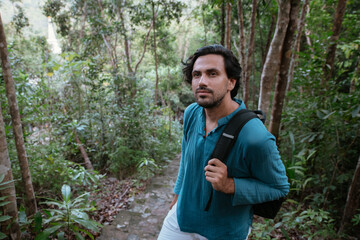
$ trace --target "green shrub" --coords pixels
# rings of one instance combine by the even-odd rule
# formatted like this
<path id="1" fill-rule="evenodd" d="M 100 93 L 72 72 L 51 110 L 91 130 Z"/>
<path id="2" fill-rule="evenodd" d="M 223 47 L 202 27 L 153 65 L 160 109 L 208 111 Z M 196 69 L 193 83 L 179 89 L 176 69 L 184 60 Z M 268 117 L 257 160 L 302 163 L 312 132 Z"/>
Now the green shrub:
<path id="1" fill-rule="evenodd" d="M 89 193 L 85 193 L 79 196 L 74 199 L 71 199 L 71 188 L 67 185 L 63 185 L 61 190 L 62 196 L 62 201 L 53 200 L 42 203 L 56 207 L 56 209 L 51 209 L 43 210 L 48 218 L 44 220 L 44 225 L 50 226 L 42 232 L 36 236 L 35 240 L 43 240 L 47 239 L 51 235 L 55 235 L 60 239 L 66 239 L 70 236 L 75 235 L 77 239 L 86 239 L 82 236 L 82 232 L 92 239 L 94 239 L 93 235 L 89 231 L 99 232 L 99 228 L 101 225 L 94 221 L 89 218 L 87 212 L 95 210 L 95 208 L 91 206 L 88 200 Z"/>

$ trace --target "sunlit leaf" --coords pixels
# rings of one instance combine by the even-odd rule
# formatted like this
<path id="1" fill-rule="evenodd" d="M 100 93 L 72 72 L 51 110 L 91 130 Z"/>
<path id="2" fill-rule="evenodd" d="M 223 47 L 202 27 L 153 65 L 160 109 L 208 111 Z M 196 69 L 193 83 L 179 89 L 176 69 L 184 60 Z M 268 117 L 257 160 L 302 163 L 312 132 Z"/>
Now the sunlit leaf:
<path id="1" fill-rule="evenodd" d="M 62 187 L 61 191 L 62 193 L 63 198 L 65 202 L 69 202 L 70 200 L 71 194 L 71 190 L 70 186 L 64 184 Z"/>

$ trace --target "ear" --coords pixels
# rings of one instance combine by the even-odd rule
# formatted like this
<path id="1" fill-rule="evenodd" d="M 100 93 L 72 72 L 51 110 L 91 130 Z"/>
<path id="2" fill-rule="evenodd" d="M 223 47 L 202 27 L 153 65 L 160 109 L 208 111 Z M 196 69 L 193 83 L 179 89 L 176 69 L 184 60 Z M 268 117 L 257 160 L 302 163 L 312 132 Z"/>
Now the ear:
<path id="1" fill-rule="evenodd" d="M 232 78 L 229 79 L 228 90 L 231 91 L 234 89 L 234 88 L 236 84 L 236 80 Z"/>

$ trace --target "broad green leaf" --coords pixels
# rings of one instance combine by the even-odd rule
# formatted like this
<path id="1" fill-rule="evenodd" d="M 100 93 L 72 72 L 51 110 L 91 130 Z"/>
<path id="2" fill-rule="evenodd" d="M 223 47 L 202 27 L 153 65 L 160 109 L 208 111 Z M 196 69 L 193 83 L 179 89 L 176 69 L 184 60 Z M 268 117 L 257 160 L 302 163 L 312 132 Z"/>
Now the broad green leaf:
<path id="1" fill-rule="evenodd" d="M 322 119 L 326 119 L 330 116 L 336 112 L 337 111 L 333 111 L 333 112 L 327 114 L 326 116 L 322 117 Z"/>
<path id="2" fill-rule="evenodd" d="M 42 227 L 42 216 L 40 212 L 37 212 L 34 217 L 35 225 L 35 230 L 36 232 L 40 232 L 40 231 Z"/>
<path id="3" fill-rule="evenodd" d="M 58 240 L 65 240 L 65 233 L 64 232 L 60 232 L 57 234 Z"/>
<path id="4" fill-rule="evenodd" d="M 5 233 L 0 232 L 0 239 L 4 239 L 8 237 L 4 234 Z"/>
<path id="5" fill-rule="evenodd" d="M 73 220 L 78 223 L 84 227 L 90 230 L 97 232 L 99 231 L 97 223 L 92 220 L 75 219 Z"/>
<path id="6" fill-rule="evenodd" d="M 76 237 L 76 239 L 82 240 L 86 240 L 85 239 L 79 232 L 74 232 L 74 233 Z"/>
<path id="7" fill-rule="evenodd" d="M 89 219 L 88 214 L 87 214 L 84 212 L 80 211 L 77 209 L 76 209 L 72 211 L 72 215 L 76 218 L 80 219 L 87 220 Z"/>
<path id="8" fill-rule="evenodd" d="M 35 237 L 35 240 L 47 240 L 50 235 L 55 232 L 63 226 L 61 225 L 57 225 L 46 229 Z"/>
<path id="9" fill-rule="evenodd" d="M 62 187 L 61 191 L 62 193 L 63 198 L 65 202 L 69 202 L 70 200 L 71 194 L 71 190 L 70 186 L 69 186 L 65 184 Z"/>
<path id="10" fill-rule="evenodd" d="M 79 231 L 83 232 L 89 236 L 92 240 L 94 240 L 94 236 L 88 231 L 84 229 L 79 229 Z"/>
<path id="11" fill-rule="evenodd" d="M 3 187 L 0 187 L 0 191 L 1 191 L 10 187 L 11 186 L 7 185 L 7 183 L 4 183 L 5 184 L 0 184 L 0 186 L 1 186 Z M 6 185 L 7 186 L 3 186 L 1 185 L 5 185 L 6 184 Z"/>
<path id="12" fill-rule="evenodd" d="M 310 150 L 310 153 L 306 159 L 309 160 L 316 152 L 316 150 Z"/>
<path id="13" fill-rule="evenodd" d="M 274 228 L 276 229 L 283 225 L 283 223 L 281 222 L 279 222 L 275 224 Z"/>
<path id="14" fill-rule="evenodd" d="M 9 216 L 5 215 L 6 216 L 0 216 L 0 222 L 3 222 L 8 220 L 12 218 L 13 217 Z"/>
<path id="15" fill-rule="evenodd" d="M 281 231 L 287 240 L 290 240 L 289 236 L 284 227 L 281 227 Z"/>
<path id="16" fill-rule="evenodd" d="M 324 117 L 324 113 L 318 110 L 317 109 L 316 114 L 318 117 L 318 118 L 322 119 Z"/>
<path id="17" fill-rule="evenodd" d="M 0 183 L 4 180 L 5 176 L 5 174 L 0 174 Z"/>
<path id="18" fill-rule="evenodd" d="M 40 204 L 54 205 L 60 208 L 64 208 L 65 207 L 64 204 L 54 201 L 46 201 L 48 202 L 43 202 Z"/>
<path id="19" fill-rule="evenodd" d="M 16 181 L 14 180 L 3 182 L 1 182 L 2 180 L 0 182 L 0 186 L 1 186 L 0 190 L 6 189 L 10 187 L 8 184 Z"/>
<path id="20" fill-rule="evenodd" d="M 303 188 L 305 188 L 308 182 L 312 181 L 313 179 L 314 178 L 310 177 L 306 179 L 303 184 Z"/>
<path id="21" fill-rule="evenodd" d="M 6 204 L 12 203 L 10 201 L 6 201 L 4 202 L 0 202 L 0 207 L 3 206 L 8 205 Z"/>

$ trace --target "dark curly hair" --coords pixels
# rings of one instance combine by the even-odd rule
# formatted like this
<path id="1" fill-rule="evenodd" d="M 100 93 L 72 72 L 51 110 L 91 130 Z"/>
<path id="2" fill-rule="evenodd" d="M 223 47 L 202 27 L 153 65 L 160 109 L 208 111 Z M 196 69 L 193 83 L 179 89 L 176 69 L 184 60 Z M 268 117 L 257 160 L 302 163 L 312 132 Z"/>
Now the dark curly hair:
<path id="1" fill-rule="evenodd" d="M 231 98 L 234 98 L 237 94 L 238 90 L 240 86 L 241 73 L 242 69 L 241 68 L 238 60 L 232 52 L 226 48 L 221 45 L 215 44 L 213 45 L 205 46 L 201 48 L 197 49 L 198 50 L 183 63 L 184 66 L 182 70 L 184 77 L 185 81 L 191 84 L 192 82 L 192 73 L 194 64 L 198 57 L 210 54 L 215 54 L 223 56 L 224 60 L 225 67 L 226 73 L 228 78 L 237 80 L 234 88 L 231 92 Z"/>

